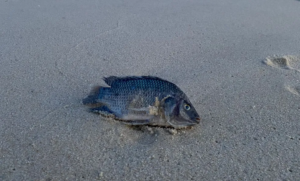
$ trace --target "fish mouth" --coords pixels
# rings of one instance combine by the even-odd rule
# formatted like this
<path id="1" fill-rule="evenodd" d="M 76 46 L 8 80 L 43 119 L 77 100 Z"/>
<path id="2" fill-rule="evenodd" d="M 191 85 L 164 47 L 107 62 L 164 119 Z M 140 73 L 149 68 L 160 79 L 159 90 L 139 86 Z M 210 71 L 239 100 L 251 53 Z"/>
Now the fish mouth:
<path id="1" fill-rule="evenodd" d="M 199 118 L 201 117 L 197 117 L 197 119 L 196 117 L 194 121 L 197 123 L 195 124 L 199 124 L 201 119 Z"/>
<path id="2" fill-rule="evenodd" d="M 194 119 L 189 121 L 188 122 L 189 125 L 192 126 L 200 123 L 200 117 L 198 117 Z"/>
<path id="3" fill-rule="evenodd" d="M 179 119 L 181 118 L 167 120 L 168 123 L 175 128 L 181 128 L 191 126 L 193 126 L 200 123 L 200 119 L 199 117 L 195 117 L 197 118 L 187 120 L 185 119 Z"/>

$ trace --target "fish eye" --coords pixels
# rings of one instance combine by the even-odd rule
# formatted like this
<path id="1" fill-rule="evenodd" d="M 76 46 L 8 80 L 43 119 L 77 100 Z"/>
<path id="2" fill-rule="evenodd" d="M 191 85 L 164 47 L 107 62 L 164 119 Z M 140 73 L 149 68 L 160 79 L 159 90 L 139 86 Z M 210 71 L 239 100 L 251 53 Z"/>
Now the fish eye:
<path id="1" fill-rule="evenodd" d="M 190 110 L 190 106 L 187 104 L 185 104 L 184 107 L 184 109 L 189 110 Z"/>

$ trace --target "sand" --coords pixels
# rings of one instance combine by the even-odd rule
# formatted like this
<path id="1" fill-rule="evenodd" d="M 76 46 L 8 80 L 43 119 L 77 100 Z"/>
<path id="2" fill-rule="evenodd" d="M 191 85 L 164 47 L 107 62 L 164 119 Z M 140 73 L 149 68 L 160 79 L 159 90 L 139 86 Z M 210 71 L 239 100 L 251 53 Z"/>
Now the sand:
<path id="1" fill-rule="evenodd" d="M 0 180 L 200 180 L 298 180 L 300 176 L 300 81 L 300 35 L 300 2 L 296 0 L 234 0 L 218 1 L 206 0 L 122 1 L 118 0 L 110 1 L 53 1 L 13 0 L 0 2 L 0 102 Z M 104 85 L 102 77 L 111 75 L 119 76 L 136 75 L 153 75 L 174 82 L 186 93 L 201 116 L 201 123 L 189 130 L 175 131 L 158 128 L 133 128 L 116 121 L 91 114 L 81 102 L 95 85 Z"/>

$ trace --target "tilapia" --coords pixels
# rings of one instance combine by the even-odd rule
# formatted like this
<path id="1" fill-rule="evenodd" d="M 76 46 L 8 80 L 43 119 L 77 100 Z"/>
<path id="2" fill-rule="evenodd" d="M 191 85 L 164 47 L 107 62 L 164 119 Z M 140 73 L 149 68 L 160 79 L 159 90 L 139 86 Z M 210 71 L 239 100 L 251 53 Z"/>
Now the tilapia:
<path id="1" fill-rule="evenodd" d="M 109 87 L 96 87 L 88 97 L 83 100 L 83 104 L 91 106 L 90 111 L 96 113 L 98 113 L 106 117 L 111 117 L 130 125 L 146 125 L 168 127 L 178 129 L 192 126 L 199 123 L 200 118 L 196 110 L 184 92 L 174 84 L 170 82 L 157 77 L 149 76 L 134 76 L 122 77 L 111 76 L 102 78 Z"/>

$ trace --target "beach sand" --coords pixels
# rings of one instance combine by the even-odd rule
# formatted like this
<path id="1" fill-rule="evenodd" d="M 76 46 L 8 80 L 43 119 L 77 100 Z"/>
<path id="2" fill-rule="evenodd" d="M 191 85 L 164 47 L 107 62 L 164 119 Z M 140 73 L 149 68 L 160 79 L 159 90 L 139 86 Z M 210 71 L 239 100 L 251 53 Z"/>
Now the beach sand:
<path id="1" fill-rule="evenodd" d="M 300 176 L 300 46 L 300 2 L 296 0 L 239 0 L 213 1 L 209 0 L 119 1 L 57 1 L 27 1 L 13 0 L 0 2 L 0 102 L 0 180 L 200 180 L 298 180 Z M 95 85 L 105 85 L 101 77 L 112 75 L 119 76 L 138 75 L 148 75 L 157 76 L 175 83 L 185 92 L 201 116 L 201 123 L 193 128 L 176 132 L 160 128 L 134 128 L 113 120 L 89 113 L 81 102 Z"/>

